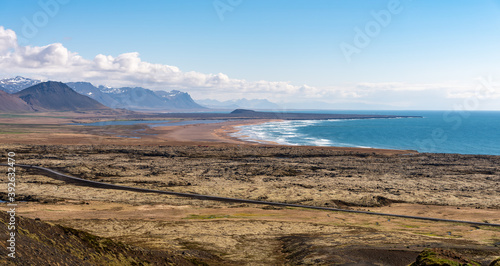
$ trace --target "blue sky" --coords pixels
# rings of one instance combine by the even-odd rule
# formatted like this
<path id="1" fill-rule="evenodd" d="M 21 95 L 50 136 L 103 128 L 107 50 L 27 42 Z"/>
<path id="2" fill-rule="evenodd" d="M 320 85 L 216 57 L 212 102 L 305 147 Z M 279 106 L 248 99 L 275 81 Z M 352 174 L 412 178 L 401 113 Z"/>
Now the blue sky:
<path id="1" fill-rule="evenodd" d="M 38 49 L 15 52 L 16 48 L 4 48 L 4 54 L 1 75 L 5 77 L 20 73 L 28 76 L 67 81 L 75 79 L 113 86 L 139 86 L 168 90 L 175 88 L 190 92 L 194 98 L 213 98 L 221 100 L 245 97 L 250 98 L 264 98 L 290 106 L 314 107 L 321 103 L 328 103 L 346 108 L 415 109 L 450 109 L 475 96 L 481 103 L 477 109 L 498 109 L 500 97 L 500 86 L 490 86 L 487 96 L 474 94 L 483 79 L 500 79 L 500 1 L 369 0 L 361 1 L 337 0 L 211 0 L 118 1 L 68 0 L 14 1 L 0 0 L 0 25 L 16 34 L 19 47 L 31 46 Z M 368 36 L 369 44 L 357 47 L 354 40 L 359 32 Z M 372 13 L 391 14 L 382 24 Z M 27 22 L 33 24 L 37 32 L 26 36 Z M 341 47 L 356 48 L 357 53 L 346 56 Z M 24 65 L 13 59 L 19 57 L 32 60 Z M 108 74 L 104 75 L 97 72 L 106 70 Z M 216 7 L 228 9 L 217 12 Z M 31 61 L 41 60 L 40 64 Z"/>

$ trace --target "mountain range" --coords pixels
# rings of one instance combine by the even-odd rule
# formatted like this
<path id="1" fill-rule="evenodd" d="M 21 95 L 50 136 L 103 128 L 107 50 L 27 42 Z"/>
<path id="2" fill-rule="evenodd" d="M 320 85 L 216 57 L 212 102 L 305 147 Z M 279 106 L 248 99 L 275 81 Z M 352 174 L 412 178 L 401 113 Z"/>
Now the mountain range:
<path id="1" fill-rule="evenodd" d="M 105 106 L 95 100 L 76 92 L 63 83 L 59 82 L 50 81 L 36 84 L 13 94 L 10 94 L 4 91 L 0 91 L 0 111 L 5 112 L 34 112 L 57 111 L 93 111 L 98 110 L 100 111 L 111 110 L 111 108 Z"/>
<path id="2" fill-rule="evenodd" d="M 32 79 L 26 78 L 19 76 L 13 78 L 0 79 L 0 90 L 2 90 L 10 94 L 18 92 L 24 89 L 32 86 L 42 82 L 41 80 Z"/>
<path id="3" fill-rule="evenodd" d="M 90 97 L 111 108 L 122 108 L 131 110 L 142 111 L 152 110 L 153 111 L 169 110 L 192 109 L 206 109 L 206 108 L 196 103 L 188 93 L 182 92 L 175 90 L 169 92 L 163 91 L 154 91 L 140 87 L 131 87 L 113 88 L 102 86 L 97 87 L 87 82 L 68 82 L 67 85 L 79 93 Z"/>
<path id="4" fill-rule="evenodd" d="M 154 91 L 139 87 L 129 88 L 131 87 L 117 88 L 113 88 L 102 86 L 97 87 L 88 82 L 69 82 L 65 84 L 77 93 L 91 98 L 105 106 L 112 108 L 121 108 L 131 110 L 143 111 L 186 110 L 190 110 L 207 109 L 196 103 L 188 93 L 182 92 L 175 90 L 169 92 L 161 91 Z M 0 80 L 0 90 L 7 92 L 11 94 L 15 94 L 34 85 L 42 83 L 42 81 L 18 76 L 18 77 Z M 29 101 L 35 101 L 33 98 Z M 39 93 L 37 96 L 41 96 Z"/>
<path id="5" fill-rule="evenodd" d="M 103 86 L 95 86 L 88 82 L 67 82 L 66 85 L 78 93 L 93 99 L 107 107 L 114 108 L 121 108 L 130 110 L 141 111 L 193 110 L 205 110 L 209 108 L 222 109 L 235 109 L 239 108 L 267 110 L 272 109 L 280 109 L 280 106 L 265 99 L 242 99 L 226 101 L 221 101 L 209 99 L 194 101 L 188 93 L 176 90 L 166 91 L 154 91 L 140 87 L 129 87 L 115 88 Z M 18 76 L 14 78 L 0 79 L 0 91 L 4 91 L 11 94 L 17 93 L 27 88 L 43 82 L 41 80 L 33 79 Z M 3 109 L 7 109 L 12 110 L 12 108 L 7 108 L 5 104 Z M 22 110 L 27 108 L 18 107 Z M 21 102 L 17 104 L 23 105 Z"/>

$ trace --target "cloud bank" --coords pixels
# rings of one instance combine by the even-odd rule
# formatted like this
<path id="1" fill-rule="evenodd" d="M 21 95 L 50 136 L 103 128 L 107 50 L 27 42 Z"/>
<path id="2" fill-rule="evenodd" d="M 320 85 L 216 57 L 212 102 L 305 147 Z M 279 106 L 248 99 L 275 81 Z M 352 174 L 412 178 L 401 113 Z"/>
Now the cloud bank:
<path id="1" fill-rule="evenodd" d="M 168 90 L 172 88 L 183 89 L 194 93 L 201 92 L 206 96 L 224 94 L 229 95 L 272 95 L 276 97 L 301 93 L 315 93 L 313 88 L 306 85 L 300 86 L 293 85 L 288 82 L 260 81 L 248 81 L 240 79 L 233 79 L 222 73 L 214 74 L 206 74 L 192 71 L 184 72 L 175 66 L 145 62 L 141 60 L 139 53 L 135 52 L 121 54 L 115 57 L 108 55 L 98 54 L 92 60 L 83 58 L 75 52 L 70 51 L 60 43 L 55 43 L 44 46 L 20 46 L 15 32 L 0 26 L 0 67 L 4 75 L 12 74 L 13 75 L 22 74 L 34 76 L 38 78 L 68 81 L 86 81 L 111 86 L 140 86 L 153 89 L 161 89 Z"/>

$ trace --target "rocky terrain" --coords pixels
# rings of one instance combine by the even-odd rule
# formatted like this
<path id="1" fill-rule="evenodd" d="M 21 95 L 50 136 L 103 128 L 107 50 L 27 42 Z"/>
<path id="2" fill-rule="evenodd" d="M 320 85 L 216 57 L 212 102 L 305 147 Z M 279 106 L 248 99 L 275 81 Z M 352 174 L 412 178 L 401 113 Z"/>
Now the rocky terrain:
<path id="1" fill-rule="evenodd" d="M 2 149 L 16 151 L 18 163 L 40 165 L 82 178 L 123 185 L 174 191 L 353 209 L 495 223 L 500 223 L 498 183 L 500 174 L 497 169 L 499 157 L 443 154 L 386 154 L 351 152 L 320 148 L 243 145 L 219 145 L 207 146 L 189 145 L 157 146 L 83 145 L 3 145 Z M 182 255 L 178 259 L 200 259 L 211 265 L 303 265 L 364 263 L 368 265 L 410 265 L 425 248 L 438 248 L 455 252 L 465 259 L 487 265 L 500 255 L 500 230 L 494 227 L 412 220 L 355 214 L 287 208 L 266 207 L 196 200 L 163 195 L 76 186 L 46 176 L 36 171 L 19 169 L 18 185 L 20 197 L 19 215 L 53 223 L 147 250 L 154 250 Z M 1 184 L 0 191 L 6 191 L 6 186 Z"/>
<path id="2" fill-rule="evenodd" d="M 500 172 L 497 167 L 500 163 L 500 157 L 450 154 L 427 154 L 385 155 L 370 153 L 345 152 L 311 147 L 241 146 L 215 146 L 211 147 L 177 146 L 144 147 L 136 146 L 61 146 L 30 145 L 22 148 L 23 163 L 57 169 L 75 176 L 93 180 L 152 188 L 167 188 L 173 191 L 281 202 L 320 206 L 362 206 L 367 207 L 382 206 L 393 203 L 406 203 L 500 209 Z"/>

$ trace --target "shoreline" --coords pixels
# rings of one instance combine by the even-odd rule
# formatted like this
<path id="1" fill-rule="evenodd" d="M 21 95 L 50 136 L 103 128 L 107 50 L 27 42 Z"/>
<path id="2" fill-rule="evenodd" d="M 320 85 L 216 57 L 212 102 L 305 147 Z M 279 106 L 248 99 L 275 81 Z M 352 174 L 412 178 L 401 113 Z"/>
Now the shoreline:
<path id="1" fill-rule="evenodd" d="M 268 122 L 289 121 L 281 118 L 226 118 L 224 122 L 216 123 L 151 127 L 142 125 L 126 126 L 76 126 L 67 124 L 83 120 L 95 122 L 101 120 L 96 118 L 89 120 L 86 116 L 79 119 L 72 117 L 56 118 L 52 116 L 47 119 L 38 119 L 30 118 L 17 119 L 7 118 L 1 120 L 5 122 L 16 123 L 11 126 L 6 127 L 7 134 L 0 134 L 0 142 L 7 144 L 33 144 L 44 143 L 48 145 L 110 145 L 147 146 L 170 145 L 174 146 L 181 145 L 201 146 L 252 145 L 287 147 L 305 147 L 309 149 L 330 150 L 359 153 L 373 153 L 390 155 L 416 154 L 420 153 L 415 150 L 385 149 L 381 148 L 357 147 L 316 146 L 300 145 L 290 145 L 257 139 L 246 139 L 242 136 L 233 136 L 232 134 L 238 131 L 237 126 L 259 124 Z M 197 119 L 191 118 L 180 120 L 213 120 L 211 119 L 201 119 L 197 116 Z M 55 126 L 59 130 L 54 130 Z"/>
<path id="2" fill-rule="evenodd" d="M 28 118 L 21 121 L 17 118 L 17 126 L 12 129 L 17 134 L 0 134 L 0 143 L 6 144 L 35 145 L 41 143 L 49 145 L 114 145 L 145 146 L 172 145 L 211 146 L 215 145 L 222 146 L 240 145 L 261 146 L 290 147 L 305 147 L 311 149 L 330 150 L 359 153 L 373 153 L 389 155 L 400 154 L 415 154 L 419 152 L 411 150 L 399 150 L 368 148 L 322 146 L 310 146 L 288 145 L 262 140 L 253 141 L 238 138 L 230 135 L 238 131 L 237 126 L 258 124 L 270 122 L 285 121 L 284 119 L 251 118 L 231 119 L 218 123 L 213 123 L 171 126 L 159 126 L 155 127 L 143 126 L 102 126 L 76 126 L 67 124 L 75 121 L 75 118 L 64 118 L 36 119 Z M 134 132 L 130 127 L 136 127 Z M 137 133 L 139 128 L 141 133 Z M 58 130 L 54 131 L 55 126 Z"/>
<path id="3" fill-rule="evenodd" d="M 170 141 L 195 144 L 200 142 L 226 144 L 245 144 L 256 145 L 261 143 L 252 142 L 237 138 L 230 135 L 232 133 L 237 132 L 236 126 L 259 124 L 274 121 L 280 121 L 282 120 L 266 119 L 259 119 L 255 120 L 251 119 L 247 119 L 239 121 L 230 120 L 218 123 L 203 123 L 179 126 L 159 126 L 154 128 L 154 130 L 158 130 L 163 133 L 158 134 L 159 137 L 165 140 Z"/>
<path id="4" fill-rule="evenodd" d="M 279 143 L 271 141 L 262 140 L 254 139 L 256 140 L 250 139 L 245 139 L 231 135 L 240 131 L 240 130 L 235 127 L 251 125 L 257 125 L 272 122 L 281 122 L 286 120 L 278 119 L 270 119 L 268 120 L 260 120 L 258 121 L 246 120 L 247 122 L 235 124 L 236 125 L 225 125 L 218 129 L 214 130 L 213 134 L 221 138 L 226 139 L 232 140 L 241 141 L 247 144 L 258 145 L 265 145 L 269 144 L 274 145 L 284 145 Z M 285 146 L 290 146 L 289 144 Z"/>
<path id="5" fill-rule="evenodd" d="M 167 132 L 166 133 L 157 135 L 164 139 L 170 141 L 194 144 L 200 144 L 200 142 L 204 142 L 208 144 L 221 144 L 254 145 L 266 146 L 270 145 L 280 147 L 305 147 L 313 149 L 342 151 L 346 152 L 365 153 L 372 153 L 388 155 L 401 154 L 417 154 L 419 151 L 411 150 L 381 149 L 373 148 L 347 147 L 323 146 L 288 145 L 278 143 L 270 141 L 260 140 L 255 141 L 242 139 L 230 135 L 238 131 L 235 127 L 246 125 L 253 125 L 272 122 L 286 121 L 281 119 L 247 119 L 239 121 L 227 121 L 219 123 L 207 124 L 196 124 L 183 126 L 161 127 L 154 128 Z"/>
<path id="6" fill-rule="evenodd" d="M 340 146 L 314 146 L 321 143 L 306 142 L 299 145 L 273 142 L 273 138 L 269 141 L 242 135 L 235 135 L 238 126 L 259 124 L 276 121 L 291 121 L 298 117 L 278 117 L 280 113 L 248 112 L 225 114 L 206 113 L 202 114 L 186 113 L 175 113 L 151 115 L 127 115 L 111 116 L 99 114 L 79 114 L 69 113 L 67 117 L 62 117 L 60 113 L 52 113 L 48 112 L 24 117 L 0 117 L 4 130 L 0 134 L 0 142 L 14 144 L 35 144 L 42 143 L 58 145 L 99 145 L 103 144 L 124 145 L 145 145 L 149 146 L 160 145 L 271 145 L 294 147 L 305 147 L 367 153 L 371 151 L 387 153 L 407 153 L 414 154 L 419 152 L 415 150 L 416 146 L 404 148 L 376 148 L 368 144 L 361 146 L 344 147 Z M 202 120 L 208 121 L 217 120 L 224 121 L 210 125 L 202 124 L 168 126 L 155 128 L 144 125 L 124 126 L 75 126 L 70 123 L 86 123 L 113 120 L 147 120 L 166 119 L 168 118 L 181 121 Z M 422 153 L 441 153 L 467 155 L 500 156 L 494 152 L 490 153 L 467 153 L 464 149 L 448 151 L 422 151 Z M 374 119 L 365 116 L 359 115 L 358 119 Z M 351 119 L 338 114 L 329 116 L 338 116 L 342 119 Z M 312 120 L 323 120 L 319 116 L 315 115 Z M 312 114 L 292 114 L 303 116 Z M 272 113 L 275 117 L 269 117 Z"/>

